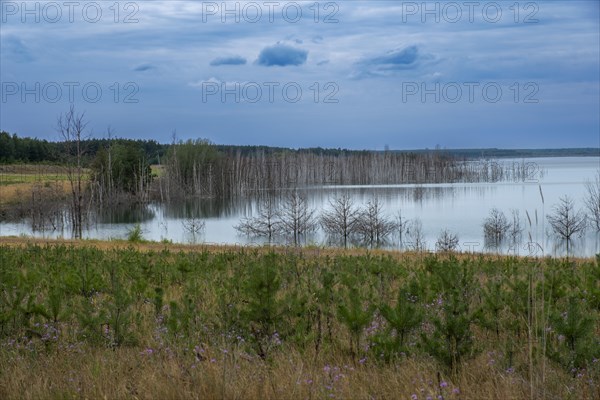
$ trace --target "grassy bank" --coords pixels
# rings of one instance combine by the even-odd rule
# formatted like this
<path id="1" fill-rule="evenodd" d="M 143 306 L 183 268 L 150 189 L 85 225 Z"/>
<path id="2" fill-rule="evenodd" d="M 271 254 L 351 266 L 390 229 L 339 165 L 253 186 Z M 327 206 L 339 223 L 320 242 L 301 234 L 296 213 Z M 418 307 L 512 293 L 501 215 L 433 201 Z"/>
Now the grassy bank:
<path id="1" fill-rule="evenodd" d="M 600 398 L 600 322 L 600 260 L 588 259 L 571 260 L 537 259 L 476 255 L 425 255 L 404 253 L 308 249 L 179 246 L 154 243 L 39 241 L 3 237 L 0 244 L 0 398 L 158 398 L 294 399 L 301 398 L 507 399 L 536 398 L 585 399 Z"/>
<path id="2" fill-rule="evenodd" d="M 7 165 L 0 165 L 0 207 L 24 202 L 28 200 L 33 196 L 42 196 L 50 200 L 63 197 L 69 193 L 70 189 L 66 167 L 53 165 L 11 164 Z M 89 172 L 85 170 L 85 178 L 87 181 Z"/>

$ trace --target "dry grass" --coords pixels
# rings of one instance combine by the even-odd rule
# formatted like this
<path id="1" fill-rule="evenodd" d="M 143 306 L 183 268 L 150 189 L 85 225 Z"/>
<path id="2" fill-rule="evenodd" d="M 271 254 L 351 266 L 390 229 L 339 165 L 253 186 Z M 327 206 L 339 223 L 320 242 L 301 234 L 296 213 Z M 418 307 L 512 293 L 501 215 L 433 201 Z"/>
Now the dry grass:
<path id="1" fill-rule="evenodd" d="M 47 188 L 51 187 L 58 193 L 67 194 L 70 190 L 68 176 L 66 167 L 53 165 L 12 164 L 8 165 L 0 165 L 0 206 L 5 206 L 17 204 L 30 197 L 34 191 L 39 190 L 40 187 Z M 87 180 L 89 176 L 89 170 L 84 169 L 84 179 Z"/>
<path id="2" fill-rule="evenodd" d="M 152 352 L 143 348 L 98 349 L 82 347 L 71 349 L 58 349 L 42 356 L 15 356 L 4 349 L 0 350 L 0 397 L 4 399 L 78 398 L 103 399 L 139 398 L 144 399 L 306 399 L 336 398 L 349 399 L 440 399 L 494 399 L 501 400 L 529 398 L 529 384 L 523 377 L 524 371 L 507 372 L 494 365 L 488 355 L 482 355 L 466 363 L 460 375 L 454 379 L 438 374 L 438 367 L 430 360 L 407 359 L 399 365 L 361 364 L 339 355 L 314 358 L 312 354 L 299 354 L 292 350 L 281 351 L 268 363 L 236 350 L 226 354 L 218 349 L 205 350 L 207 357 L 201 361 L 192 354 L 178 353 L 164 349 Z M 555 369 L 547 372 L 547 393 L 553 393 L 553 398 L 594 399 L 594 394 L 585 377 L 575 380 Z"/>
<path id="3" fill-rule="evenodd" d="M 396 260 L 409 261 L 422 261 L 427 253 L 410 251 L 360 248 L 309 247 L 280 246 L 235 244 L 231 245 L 223 244 L 197 244 L 150 242 L 132 242 L 117 240 L 104 240 L 88 239 L 84 240 L 25 237 L 9 237 L 0 237 L 0 246 L 12 246 L 25 247 L 31 245 L 44 245 L 48 246 L 63 245 L 72 246 L 76 248 L 83 247 L 92 247 L 102 250 L 109 250 L 133 248 L 142 252 L 167 250 L 171 252 L 202 252 L 221 253 L 245 251 L 257 252 L 263 254 L 274 252 L 280 254 L 295 254 L 302 257 L 314 258 L 318 257 L 351 256 L 362 256 L 366 255 L 379 256 L 388 256 Z M 451 253 L 451 255 L 459 260 L 482 261 L 515 258 L 511 255 L 484 253 Z M 577 264 L 591 260 L 593 258 L 569 258 L 573 263 Z M 439 257 L 443 258 L 444 254 L 437 253 Z M 522 255 L 516 258 L 527 258 Z"/>
<path id="4" fill-rule="evenodd" d="M 34 192 L 39 193 L 40 185 L 38 182 L 30 182 L 26 183 L 13 183 L 9 185 L 0 185 L 0 206 L 5 206 L 18 204 L 31 197 Z M 51 183 L 45 183 L 43 187 L 46 188 L 52 188 L 56 194 L 60 196 L 68 194 L 71 189 L 68 181 L 64 180 L 65 181 L 58 181 Z"/>

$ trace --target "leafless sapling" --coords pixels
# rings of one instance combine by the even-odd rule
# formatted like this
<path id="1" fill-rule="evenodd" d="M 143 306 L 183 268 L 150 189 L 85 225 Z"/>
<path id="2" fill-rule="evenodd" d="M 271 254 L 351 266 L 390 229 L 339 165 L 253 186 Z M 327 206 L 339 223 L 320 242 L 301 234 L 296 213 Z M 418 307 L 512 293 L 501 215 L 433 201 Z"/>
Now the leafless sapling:
<path id="1" fill-rule="evenodd" d="M 358 222 L 359 211 L 348 194 L 343 194 L 342 196 L 334 198 L 335 199 L 329 201 L 331 209 L 323 212 L 320 219 L 321 225 L 326 233 L 332 236 L 336 236 L 341 238 L 342 243 L 345 248 L 347 247 L 348 239 L 355 233 Z"/>
<path id="2" fill-rule="evenodd" d="M 565 241 L 567 248 L 567 256 L 569 253 L 570 242 L 575 235 L 582 235 L 585 231 L 587 223 L 585 213 L 581 210 L 575 210 L 574 202 L 568 195 L 560 198 L 559 203 L 553 207 L 553 213 L 547 217 L 553 231 L 560 239 Z"/>

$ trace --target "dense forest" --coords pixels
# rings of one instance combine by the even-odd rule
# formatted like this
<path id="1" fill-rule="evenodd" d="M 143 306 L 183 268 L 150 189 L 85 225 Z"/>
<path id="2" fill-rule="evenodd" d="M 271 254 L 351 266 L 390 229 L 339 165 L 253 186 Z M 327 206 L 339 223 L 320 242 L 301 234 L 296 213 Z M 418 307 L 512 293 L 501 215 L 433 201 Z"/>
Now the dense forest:
<path id="1" fill-rule="evenodd" d="M 4 131 L 0 131 L 0 164 L 8 164 L 17 162 L 22 163 L 41 163 L 62 164 L 67 161 L 69 146 L 65 141 L 58 141 L 54 142 L 35 138 L 25 137 L 20 137 L 15 134 L 10 134 Z M 85 150 L 83 156 L 84 164 L 90 164 L 101 149 L 108 148 L 110 144 L 118 144 L 128 146 L 134 146 L 142 150 L 150 163 L 155 164 L 159 162 L 161 156 L 164 155 L 168 146 L 157 142 L 153 140 L 136 140 L 119 138 L 113 139 L 98 139 L 90 138 L 82 140 L 82 145 Z"/>

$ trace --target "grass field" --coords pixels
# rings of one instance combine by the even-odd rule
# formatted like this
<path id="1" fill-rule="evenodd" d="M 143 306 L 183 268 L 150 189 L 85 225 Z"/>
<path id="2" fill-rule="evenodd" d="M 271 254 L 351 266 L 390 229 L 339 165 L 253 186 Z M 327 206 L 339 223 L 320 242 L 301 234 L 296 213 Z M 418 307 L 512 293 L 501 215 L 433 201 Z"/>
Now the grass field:
<path id="1" fill-rule="evenodd" d="M 66 168 L 62 166 L 46 165 L 16 164 L 9 165 L 0 165 L 0 206 L 4 206 L 17 203 L 30 197 L 35 191 L 51 188 L 55 194 L 64 194 L 69 192 L 70 188 Z M 89 171 L 84 170 L 84 179 L 88 180 Z"/>
<path id="2" fill-rule="evenodd" d="M 555 260 L 481 255 L 440 255 L 360 250 L 186 246 L 154 243 L 45 241 L 2 237 L 0 249 L 0 398 L 101 398 L 310 399 L 328 398 L 389 399 L 589 399 L 600 398 L 600 325 L 600 259 Z"/>

